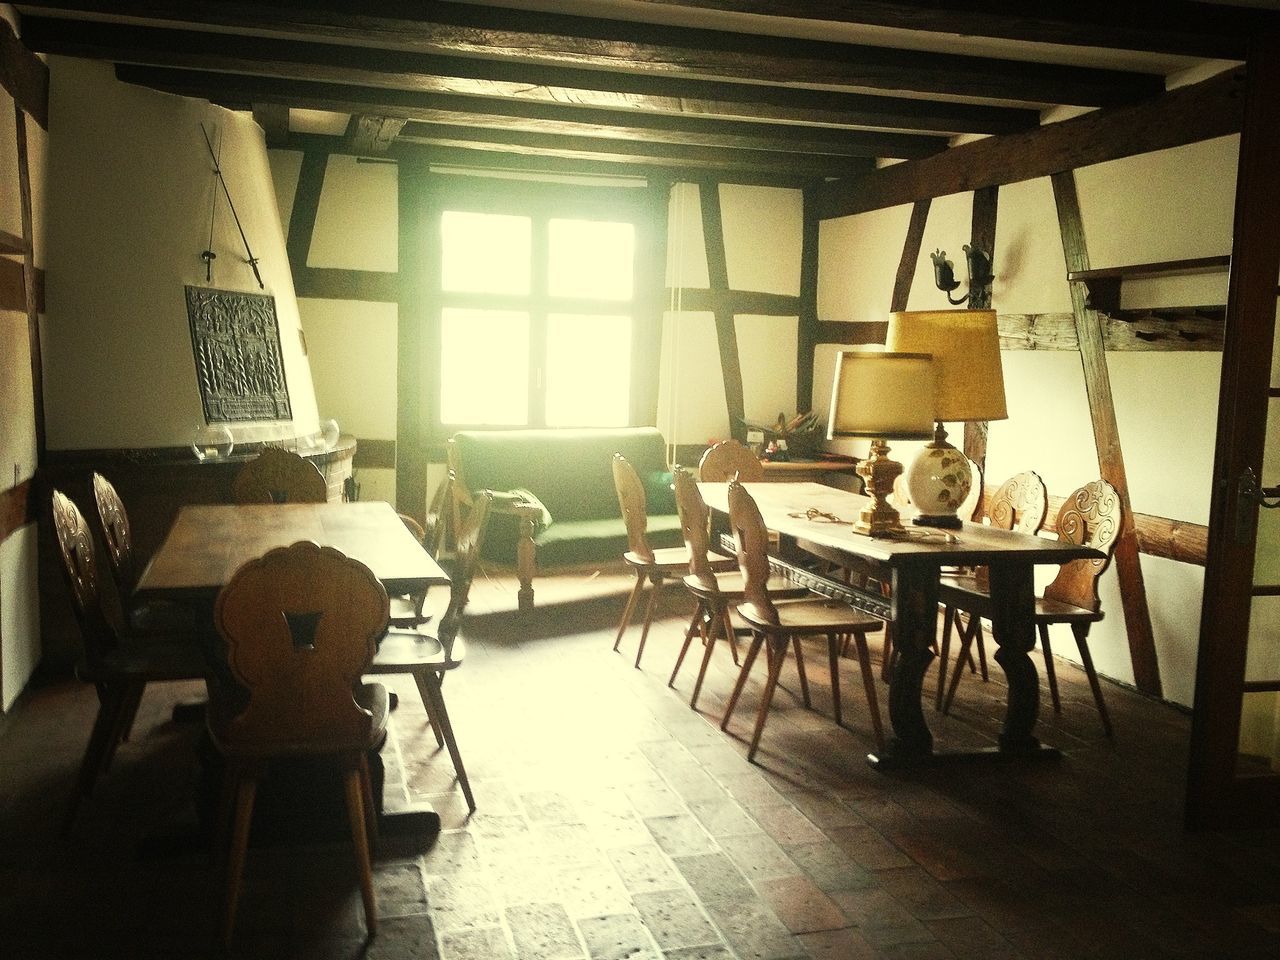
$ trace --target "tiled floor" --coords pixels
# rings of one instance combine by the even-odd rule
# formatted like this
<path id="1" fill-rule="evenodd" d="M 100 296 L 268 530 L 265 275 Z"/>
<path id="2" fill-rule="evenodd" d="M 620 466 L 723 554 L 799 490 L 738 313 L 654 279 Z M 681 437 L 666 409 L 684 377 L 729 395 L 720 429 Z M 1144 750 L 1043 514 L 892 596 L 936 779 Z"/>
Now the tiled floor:
<path id="1" fill-rule="evenodd" d="M 667 683 L 688 601 L 674 591 L 652 633 L 641 671 L 632 667 L 638 627 L 610 651 L 625 582 L 610 571 L 539 580 L 539 610 L 517 618 L 512 581 L 495 575 L 478 581 L 466 626 L 468 661 L 444 686 L 480 808 L 469 818 L 411 684 L 391 677 L 401 695 L 388 756 L 387 805 L 427 798 L 441 813 L 446 829 L 428 851 L 384 837 L 376 866 L 381 932 L 366 946 L 349 843 L 252 848 L 234 956 L 261 958 L 476 958 L 730 960 L 736 958 L 1273 958 L 1280 955 L 1280 833 L 1187 835 L 1180 820 L 1188 720 L 1178 712 L 1108 684 L 1117 733 L 1114 744 L 1102 736 L 1083 675 L 1062 663 L 1064 714 L 1042 721 L 1041 737 L 1067 752 L 1060 762 L 961 767 L 887 775 L 867 768 L 870 729 L 855 660 L 842 661 L 845 729 L 832 722 L 825 658 L 815 646 L 809 658 L 814 710 L 800 707 L 794 669 L 788 666 L 755 766 L 743 758 L 760 683 L 749 685 L 728 735 L 716 725 L 735 672 L 727 650 L 718 650 L 697 714 L 688 708 L 694 665 L 668 690 Z M 167 722 L 169 705 L 193 688 L 150 690 L 134 733 L 66 840 L 54 827 L 96 704 L 91 689 L 68 683 L 34 690 L 0 732 L 0 956 L 7 960 L 216 957 L 213 919 L 221 888 L 203 848 L 158 849 L 154 839 L 190 828 L 194 730 Z M 988 744 L 998 731 L 1005 687 L 996 679 L 965 678 L 951 719 L 927 714 L 941 745 Z"/>

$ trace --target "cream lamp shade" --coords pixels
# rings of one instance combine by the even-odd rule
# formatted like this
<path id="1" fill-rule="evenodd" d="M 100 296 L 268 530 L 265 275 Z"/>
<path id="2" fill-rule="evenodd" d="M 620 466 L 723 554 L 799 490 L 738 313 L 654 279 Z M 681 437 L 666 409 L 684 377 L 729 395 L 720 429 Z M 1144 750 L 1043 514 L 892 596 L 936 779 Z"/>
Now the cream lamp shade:
<path id="1" fill-rule="evenodd" d="M 893 439 L 926 438 L 933 436 L 935 382 L 933 361 L 929 354 L 860 350 L 837 353 L 827 435 L 829 440 L 838 437 L 862 437 Z"/>
<path id="2" fill-rule="evenodd" d="M 889 457 L 888 439 L 927 438 L 933 435 L 934 381 L 933 359 L 928 354 L 859 350 L 839 352 L 837 358 L 828 426 L 828 437 L 871 437 L 870 454 L 855 467 L 869 500 L 853 524 L 854 532 L 874 537 L 894 537 L 903 531 L 897 510 L 888 501 L 895 479 L 902 474 L 903 466 Z"/>
<path id="3" fill-rule="evenodd" d="M 938 422 L 1006 420 L 1007 414 L 996 313 L 991 310 L 963 310 L 952 310 L 895 312 L 890 314 L 886 339 L 886 351 L 925 353 L 933 355 L 937 382 L 934 417 Z"/>

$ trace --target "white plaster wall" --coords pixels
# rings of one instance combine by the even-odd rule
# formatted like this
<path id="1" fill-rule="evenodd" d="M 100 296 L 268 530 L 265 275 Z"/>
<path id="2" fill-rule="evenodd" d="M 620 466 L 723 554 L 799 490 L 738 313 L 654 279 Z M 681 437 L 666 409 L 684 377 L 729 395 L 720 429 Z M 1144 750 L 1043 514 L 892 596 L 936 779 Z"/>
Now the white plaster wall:
<path id="1" fill-rule="evenodd" d="M 750 422 L 772 424 L 781 412 L 788 418 L 801 411 L 796 411 L 796 365 L 793 358 L 798 355 L 798 317 L 739 315 L 734 320 L 743 385 L 745 418 Z"/>
<path id="2" fill-rule="evenodd" d="M 726 241 L 726 260 L 729 285 L 732 289 L 756 291 L 794 296 L 799 294 L 801 249 L 800 239 L 803 221 L 803 196 L 800 190 L 745 185 L 723 184 L 719 189 L 722 212 L 722 226 Z"/>
<path id="3" fill-rule="evenodd" d="M 1077 181 L 1091 263 L 1096 267 L 1216 255 L 1230 252 L 1237 139 L 1230 137 L 1078 170 Z M 1203 524 L 1207 522 L 1221 356 L 1215 352 L 1112 352 L 1106 357 L 1134 510 Z M 990 424 L 987 483 L 994 484 L 1023 469 L 1037 469 L 1055 495 L 1063 495 L 1099 474 L 1080 359 L 1073 351 L 1006 351 L 1002 356 L 1010 419 Z M 1070 312 L 1070 294 L 1050 182 L 1044 178 L 1000 188 L 992 302 L 999 313 Z M 823 223 L 818 315 L 823 319 L 881 319 L 885 315 L 909 214 L 906 206 Z M 1146 556 L 1141 558 L 1166 698 L 1185 705 L 1192 701 L 1203 575 L 1202 568 Z M 970 235 L 971 193 L 933 200 L 909 304 L 912 309 L 940 308 L 943 296 L 935 288 L 928 254 L 940 246 L 957 265 L 957 277 L 965 279 L 961 247 Z M 1200 305 L 1225 302 L 1225 273 L 1125 283 L 1122 295 L 1125 306 Z M 1115 569 L 1104 575 L 1101 590 L 1106 619 L 1093 628 L 1091 648 L 1101 673 L 1129 683 L 1133 678 Z M 815 365 L 815 407 L 826 405 L 834 348 L 820 348 Z M 1069 631 L 1055 636 L 1055 654 L 1076 657 Z M 876 276 L 846 269 L 853 262 L 877 263 Z M 1054 572 L 1045 569 L 1037 579 L 1042 587 Z"/>
<path id="4" fill-rule="evenodd" d="M 356 157 L 333 155 L 328 161 L 308 259 L 309 266 L 395 272 L 398 268 L 397 255 L 398 220 L 397 189 L 398 168 L 392 163 L 360 163 Z"/>
<path id="5" fill-rule="evenodd" d="M 317 403 L 321 416 L 336 418 L 344 432 L 359 438 L 392 440 L 396 438 L 397 403 L 396 386 L 397 345 L 397 304 L 302 298 L 299 302 L 309 350 Z"/>
<path id="6" fill-rule="evenodd" d="M 259 293 L 225 200 L 218 198 L 213 248 L 218 255 L 210 284 L 199 253 L 209 244 L 210 215 L 217 188 L 200 125 L 202 121 L 220 146 L 220 161 L 235 207 L 261 269 L 266 293 L 274 297 L 294 420 L 229 425 L 238 440 L 275 439 L 315 433 L 317 417 L 310 370 L 301 346 L 299 318 L 262 131 L 247 115 L 117 82 L 109 66 L 66 58 L 51 58 L 47 316 L 42 331 L 48 440 L 51 449 L 182 446 L 203 420 L 185 304 L 184 284 Z"/>
<path id="7" fill-rule="evenodd" d="M 3 678 L 3 699 L 0 703 L 0 712 L 8 711 L 30 678 L 38 663 L 41 649 L 40 642 L 39 605 L 37 599 L 37 525 L 30 524 L 16 531 L 0 543 L 0 674 Z"/>

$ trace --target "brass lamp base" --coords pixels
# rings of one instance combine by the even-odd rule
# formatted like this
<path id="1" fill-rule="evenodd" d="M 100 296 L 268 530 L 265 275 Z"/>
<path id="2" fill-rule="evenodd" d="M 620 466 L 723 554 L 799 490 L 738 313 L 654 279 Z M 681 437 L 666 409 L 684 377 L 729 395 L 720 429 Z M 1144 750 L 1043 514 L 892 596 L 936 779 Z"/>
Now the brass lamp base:
<path id="1" fill-rule="evenodd" d="M 888 457 L 889 446 L 882 438 L 871 441 L 871 455 L 857 464 L 855 472 L 863 481 L 865 491 L 872 501 L 861 510 L 858 518 L 852 525 L 853 532 L 873 537 L 891 537 L 903 533 L 898 511 L 888 502 L 895 480 L 903 471 L 902 465 Z"/>

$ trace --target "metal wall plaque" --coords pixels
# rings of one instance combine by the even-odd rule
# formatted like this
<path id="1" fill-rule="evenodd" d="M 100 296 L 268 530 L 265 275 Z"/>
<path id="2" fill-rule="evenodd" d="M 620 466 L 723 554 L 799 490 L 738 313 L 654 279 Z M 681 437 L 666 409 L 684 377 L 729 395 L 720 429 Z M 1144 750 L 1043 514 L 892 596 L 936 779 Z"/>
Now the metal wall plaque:
<path id="1" fill-rule="evenodd" d="M 279 332 L 273 296 L 186 286 L 186 299 L 199 385 L 207 422 L 293 419 L 281 352 Z"/>

